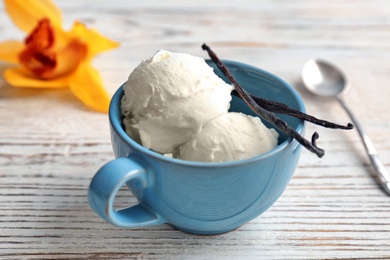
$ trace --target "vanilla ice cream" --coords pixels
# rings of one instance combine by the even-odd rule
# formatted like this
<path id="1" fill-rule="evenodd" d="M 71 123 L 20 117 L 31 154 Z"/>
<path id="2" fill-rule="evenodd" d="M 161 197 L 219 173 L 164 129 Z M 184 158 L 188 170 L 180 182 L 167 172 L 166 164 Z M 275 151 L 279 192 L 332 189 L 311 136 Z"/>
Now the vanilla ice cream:
<path id="1" fill-rule="evenodd" d="M 241 113 L 235 113 L 231 112 L 223 115 L 205 124 L 202 130 L 187 142 L 178 147 L 178 151 L 175 157 L 186 160 L 204 162 L 220 162 L 237 160 L 249 158 L 269 151 L 277 145 L 278 133 L 273 129 L 269 129 L 261 122 L 260 118 L 246 115 Z"/>
<path id="2" fill-rule="evenodd" d="M 121 105 L 126 131 L 132 138 L 144 146 L 160 153 L 172 153 L 181 144 L 189 140 L 202 129 L 204 124 L 227 113 L 230 105 L 232 86 L 226 83 L 216 75 L 211 67 L 207 65 L 204 59 L 187 54 L 159 50 L 152 58 L 142 61 L 129 76 L 128 80 L 124 87 L 124 94 Z"/>

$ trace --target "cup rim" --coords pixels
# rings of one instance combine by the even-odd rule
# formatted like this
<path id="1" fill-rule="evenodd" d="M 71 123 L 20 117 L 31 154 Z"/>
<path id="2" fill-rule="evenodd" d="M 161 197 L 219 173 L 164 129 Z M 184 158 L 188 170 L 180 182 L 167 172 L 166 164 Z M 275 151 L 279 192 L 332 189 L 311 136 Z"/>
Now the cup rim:
<path id="1" fill-rule="evenodd" d="M 279 153 L 293 144 L 295 140 L 291 137 L 289 137 L 284 141 L 269 151 L 249 158 L 239 160 L 223 162 L 203 162 L 189 161 L 181 159 L 173 158 L 163 155 L 147 148 L 135 141 L 128 135 L 123 127 L 121 109 L 121 101 L 124 94 L 123 88 L 126 83 L 125 81 L 115 92 L 110 102 L 109 111 L 109 120 L 112 127 L 121 139 L 125 142 L 131 145 L 133 150 L 151 157 L 156 160 L 159 160 L 171 163 L 193 167 L 228 167 L 251 163 L 257 161 L 265 159 Z M 299 106 L 298 110 L 304 112 L 306 111 L 304 103 L 297 91 L 285 81 L 279 77 L 267 71 L 244 63 L 231 60 L 223 60 L 226 66 L 233 66 L 257 71 L 268 77 L 270 77 L 279 82 L 296 100 Z M 305 127 L 305 120 L 300 120 L 298 125 L 295 129 L 298 133 L 303 134 Z M 205 61 L 210 62 L 210 59 Z M 117 114 L 119 110 L 120 115 Z"/>

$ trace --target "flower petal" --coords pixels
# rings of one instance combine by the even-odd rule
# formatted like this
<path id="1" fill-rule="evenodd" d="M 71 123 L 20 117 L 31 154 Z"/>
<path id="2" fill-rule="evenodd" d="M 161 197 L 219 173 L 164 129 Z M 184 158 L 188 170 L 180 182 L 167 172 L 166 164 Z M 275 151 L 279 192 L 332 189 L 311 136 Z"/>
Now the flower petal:
<path id="1" fill-rule="evenodd" d="M 75 37 L 82 39 L 88 46 L 88 54 L 89 58 L 93 57 L 95 55 L 100 52 L 115 48 L 119 46 L 119 43 L 118 43 L 107 38 L 101 35 L 98 31 L 90 29 L 89 29 L 82 23 L 76 21 L 71 31 L 71 32 L 74 36 Z"/>
<path id="2" fill-rule="evenodd" d="M 110 98 L 103 86 L 103 82 L 101 77 L 97 70 L 92 67 L 88 62 L 81 63 L 76 71 L 70 75 L 69 80 L 69 86 L 74 95 L 76 95 L 84 104 L 93 109 L 100 112 L 107 113 L 109 108 Z"/>
<path id="3" fill-rule="evenodd" d="M 61 12 L 54 3 L 50 0 L 4 0 L 5 8 L 14 23 L 22 30 L 26 32 L 30 32 L 38 22 L 40 20 L 43 18 L 49 18 L 53 26 L 60 28 L 62 27 L 62 16 Z"/>
<path id="4" fill-rule="evenodd" d="M 27 48 L 32 48 L 40 50 L 45 49 L 47 49 L 52 48 L 55 42 L 55 33 L 53 28 L 49 19 L 45 18 L 41 20 L 39 20 L 37 25 L 31 32 L 25 40 L 25 45 L 26 43 Z"/>
<path id="5" fill-rule="evenodd" d="M 24 46 L 25 45 L 21 42 L 17 41 L 5 41 L 7 42 L 0 43 L 0 60 L 6 61 L 8 62 L 17 64 L 18 62 L 18 57 L 19 53 L 23 50 Z"/>
<path id="6" fill-rule="evenodd" d="M 78 66 L 86 57 L 87 47 L 84 43 L 77 39 L 75 39 L 62 49 L 57 52 L 57 64 L 51 76 L 49 72 L 49 77 L 56 77 L 70 73 L 72 73 Z"/>
<path id="7" fill-rule="evenodd" d="M 43 80 L 38 78 L 28 70 L 24 68 L 20 67 L 21 68 L 11 68 L 7 69 L 4 73 L 4 77 L 8 83 L 16 87 L 39 88 L 62 88 L 68 86 L 68 76 L 59 77 L 51 80 Z"/>

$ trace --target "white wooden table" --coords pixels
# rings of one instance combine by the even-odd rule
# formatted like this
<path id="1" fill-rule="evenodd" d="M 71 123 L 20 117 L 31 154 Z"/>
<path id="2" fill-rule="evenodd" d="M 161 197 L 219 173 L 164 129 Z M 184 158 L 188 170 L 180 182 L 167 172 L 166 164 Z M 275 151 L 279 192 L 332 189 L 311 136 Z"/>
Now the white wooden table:
<path id="1" fill-rule="evenodd" d="M 107 115 L 89 111 L 67 90 L 43 90 L 15 89 L 0 78 L 0 259 L 340 259 L 390 259 L 390 199 L 377 185 L 372 175 L 370 165 L 356 131 L 336 131 L 308 125 L 307 138 L 314 130 L 320 133 L 319 145 L 327 151 L 322 160 L 304 149 L 294 177 L 282 197 L 264 214 L 233 232 L 215 236 L 200 236 L 183 233 L 167 226 L 129 230 L 115 227 L 105 222 L 90 210 L 86 200 L 87 188 L 91 178 L 100 166 L 113 158 L 109 134 Z M 150 56 L 158 49 L 189 53 L 207 58 L 207 54 L 201 50 L 201 44 L 206 42 L 223 58 L 248 63 L 276 74 L 292 84 L 303 97 L 309 113 L 322 118 L 342 123 L 348 122 L 348 117 L 335 100 L 315 98 L 301 87 L 299 75 L 305 60 L 315 57 L 324 58 L 344 69 L 350 80 L 351 89 L 345 99 L 360 119 L 373 141 L 388 171 L 390 171 L 390 2 L 386 0 L 330 1 L 270 1 L 243 0 L 239 1 L 178 1 L 102 1 L 88 0 L 78 1 L 54 0 L 63 11 L 64 21 L 67 28 L 77 19 L 98 30 L 103 34 L 121 43 L 121 48 L 103 54 L 93 61 L 99 70 L 111 95 L 126 80 L 129 73 L 141 60 Z M 23 34 L 12 25 L 0 3 L 0 41 L 23 38 Z M 0 72 L 4 71 L 8 64 L 0 63 Z"/>

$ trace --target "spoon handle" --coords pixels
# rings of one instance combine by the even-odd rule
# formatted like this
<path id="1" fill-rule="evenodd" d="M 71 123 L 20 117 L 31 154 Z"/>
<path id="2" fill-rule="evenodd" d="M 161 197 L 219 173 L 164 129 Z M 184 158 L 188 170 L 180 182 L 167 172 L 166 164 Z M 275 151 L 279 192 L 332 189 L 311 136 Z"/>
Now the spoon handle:
<path id="1" fill-rule="evenodd" d="M 341 97 L 337 95 L 337 99 L 346 111 L 350 117 L 362 140 L 366 150 L 371 162 L 375 169 L 376 174 L 381 185 L 388 195 L 390 195 L 390 176 L 386 170 L 378 155 L 374 146 L 371 140 L 363 129 L 362 125 L 360 123 L 349 108 Z"/>

